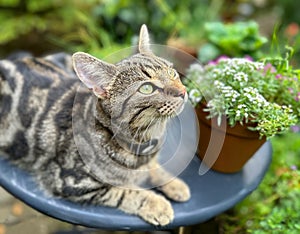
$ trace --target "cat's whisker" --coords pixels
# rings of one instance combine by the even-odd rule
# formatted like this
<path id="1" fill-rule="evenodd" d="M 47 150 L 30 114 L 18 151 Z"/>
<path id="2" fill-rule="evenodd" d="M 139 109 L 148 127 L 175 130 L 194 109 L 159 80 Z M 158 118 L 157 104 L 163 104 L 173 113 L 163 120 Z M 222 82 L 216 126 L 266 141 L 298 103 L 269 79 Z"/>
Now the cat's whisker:
<path id="1" fill-rule="evenodd" d="M 139 127 L 137 129 L 133 138 L 134 139 L 140 135 L 140 132 L 143 127 L 147 125 L 147 122 L 150 120 L 146 117 L 143 117 L 143 122 L 139 123 Z"/>
<path id="2" fill-rule="evenodd" d="M 114 133 L 112 137 L 111 138 L 112 141 L 120 132 L 123 132 L 121 131 L 125 129 L 122 129 L 123 122 L 124 123 L 127 121 L 125 119 L 121 121 L 119 125 L 118 123 L 117 130 L 113 131 Z"/>
<path id="3" fill-rule="evenodd" d="M 140 125 L 137 129 L 132 139 L 131 138 L 130 151 L 133 151 L 134 143 L 136 137 L 139 136 L 139 132 L 141 131 L 142 127 L 144 127 L 143 123 L 142 125 L 141 123 Z M 145 124 L 146 120 L 146 118 L 144 121 Z"/>
<path id="4" fill-rule="evenodd" d="M 139 152 L 140 146 L 140 145 L 144 139 L 144 137 L 152 123 L 156 118 L 154 117 L 151 118 L 150 123 L 149 120 L 149 119 L 145 117 L 142 123 L 139 123 L 140 126 L 139 127 L 136 131 L 134 137 L 133 135 L 133 140 L 131 143 L 130 147 L 130 151 L 133 151 L 133 145 L 134 145 L 133 141 L 137 138 L 139 138 L 139 144 L 138 148 L 136 152 Z M 150 116 L 153 116 L 154 110 L 149 110 L 152 112 Z M 144 127 L 147 126 L 143 133 L 142 132 L 142 128 Z M 148 121 L 149 123 L 147 124 Z"/>
<path id="5" fill-rule="evenodd" d="M 148 135 L 148 131 L 154 120 L 155 122 L 156 118 L 154 117 L 153 117 L 144 131 L 141 138 L 140 139 L 139 145 L 140 143 L 141 145 L 142 141 L 146 140 L 145 137 L 147 133 Z"/>
<path id="6" fill-rule="evenodd" d="M 154 116 L 150 121 L 143 133 L 139 140 L 138 145 L 137 151 L 135 152 L 139 152 L 140 151 L 140 147 L 142 143 L 144 140 L 145 135 L 146 135 L 149 128 L 156 119 Z M 150 142 L 152 139 L 151 137 L 153 136 L 150 136 Z"/>

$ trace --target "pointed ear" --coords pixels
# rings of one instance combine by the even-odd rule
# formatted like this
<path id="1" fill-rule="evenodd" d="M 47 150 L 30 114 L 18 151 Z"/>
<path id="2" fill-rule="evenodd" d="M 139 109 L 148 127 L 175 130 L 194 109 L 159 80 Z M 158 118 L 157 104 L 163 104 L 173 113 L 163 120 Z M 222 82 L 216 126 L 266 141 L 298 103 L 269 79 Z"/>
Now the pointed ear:
<path id="1" fill-rule="evenodd" d="M 143 24 L 140 30 L 139 41 L 139 51 L 140 53 L 149 54 L 153 54 L 150 48 L 150 43 L 148 42 L 150 42 L 147 26 L 144 24 Z"/>
<path id="2" fill-rule="evenodd" d="M 116 74 L 117 70 L 115 65 L 107 63 L 96 58 L 88 54 L 82 52 L 78 52 L 72 55 L 73 62 L 73 66 L 76 73 L 80 80 L 90 89 L 92 89 L 96 96 L 100 98 L 105 98 L 107 94 L 107 90 L 110 83 L 112 79 Z"/>

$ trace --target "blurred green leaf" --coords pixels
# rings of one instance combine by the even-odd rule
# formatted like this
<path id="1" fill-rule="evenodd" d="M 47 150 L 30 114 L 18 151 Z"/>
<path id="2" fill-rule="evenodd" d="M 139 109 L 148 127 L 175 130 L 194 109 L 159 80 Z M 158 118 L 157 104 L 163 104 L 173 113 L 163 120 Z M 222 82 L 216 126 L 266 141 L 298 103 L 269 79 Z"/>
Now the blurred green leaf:
<path id="1" fill-rule="evenodd" d="M 226 24 L 221 22 L 211 22 L 205 23 L 204 28 L 206 35 L 207 41 L 215 46 L 219 49 L 219 54 L 217 54 L 215 58 L 222 55 L 226 55 L 230 57 L 243 57 L 246 55 L 253 57 L 255 59 L 259 59 L 259 51 L 264 44 L 267 43 L 267 38 L 260 35 L 259 31 L 258 24 L 253 21 L 249 21 L 247 22 L 240 22 L 230 23 Z M 202 55 L 202 59 L 206 55 Z M 206 56 L 210 58 L 210 54 Z M 205 62 L 209 59 L 204 59 Z"/>
<path id="2" fill-rule="evenodd" d="M 198 57 L 201 62 L 206 63 L 212 60 L 213 60 L 220 55 L 221 52 L 220 51 L 218 47 L 211 43 L 207 43 L 203 45 L 202 45 L 198 52 Z"/>

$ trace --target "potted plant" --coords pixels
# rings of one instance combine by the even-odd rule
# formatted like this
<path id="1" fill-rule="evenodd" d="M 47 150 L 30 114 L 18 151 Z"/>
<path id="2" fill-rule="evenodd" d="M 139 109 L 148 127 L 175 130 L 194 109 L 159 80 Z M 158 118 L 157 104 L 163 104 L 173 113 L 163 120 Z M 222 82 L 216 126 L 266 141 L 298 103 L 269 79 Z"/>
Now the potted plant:
<path id="1" fill-rule="evenodd" d="M 187 72 L 184 82 L 187 87 L 190 100 L 195 106 L 200 128 L 200 137 L 198 149 L 199 156 L 209 165 L 213 164 L 212 168 L 219 171 L 226 172 L 236 172 L 240 170 L 247 161 L 266 140 L 274 136 L 287 130 L 292 126 L 296 124 L 300 115 L 300 70 L 296 70 L 291 67 L 288 62 L 292 53 L 288 53 L 286 58 L 270 58 L 259 62 L 253 61 L 249 58 L 231 58 L 223 57 L 209 63 L 205 67 L 195 64 L 191 65 Z M 220 137 L 225 136 L 221 152 L 217 155 L 208 155 L 204 157 L 210 141 L 215 141 L 215 144 L 220 144 Z M 211 151 L 209 154 L 217 154 L 218 152 Z M 214 139 L 210 138 L 214 132 Z"/>

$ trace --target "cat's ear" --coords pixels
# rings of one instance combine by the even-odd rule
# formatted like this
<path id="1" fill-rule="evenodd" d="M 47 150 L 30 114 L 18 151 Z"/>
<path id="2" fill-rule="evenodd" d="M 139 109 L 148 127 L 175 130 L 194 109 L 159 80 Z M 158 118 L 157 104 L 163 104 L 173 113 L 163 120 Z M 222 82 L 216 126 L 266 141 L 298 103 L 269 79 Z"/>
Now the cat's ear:
<path id="1" fill-rule="evenodd" d="M 117 69 L 115 65 L 107 63 L 96 58 L 88 54 L 82 52 L 78 52 L 72 55 L 73 62 L 73 66 L 76 73 L 80 80 L 90 89 L 94 92 L 97 97 L 101 98 L 105 98 L 107 95 L 107 90 L 112 79 L 116 75 Z"/>
<path id="2" fill-rule="evenodd" d="M 146 25 L 144 24 L 143 24 L 140 30 L 139 41 L 139 52 L 145 54 L 153 54 L 150 48 L 150 42 L 148 30 Z"/>

